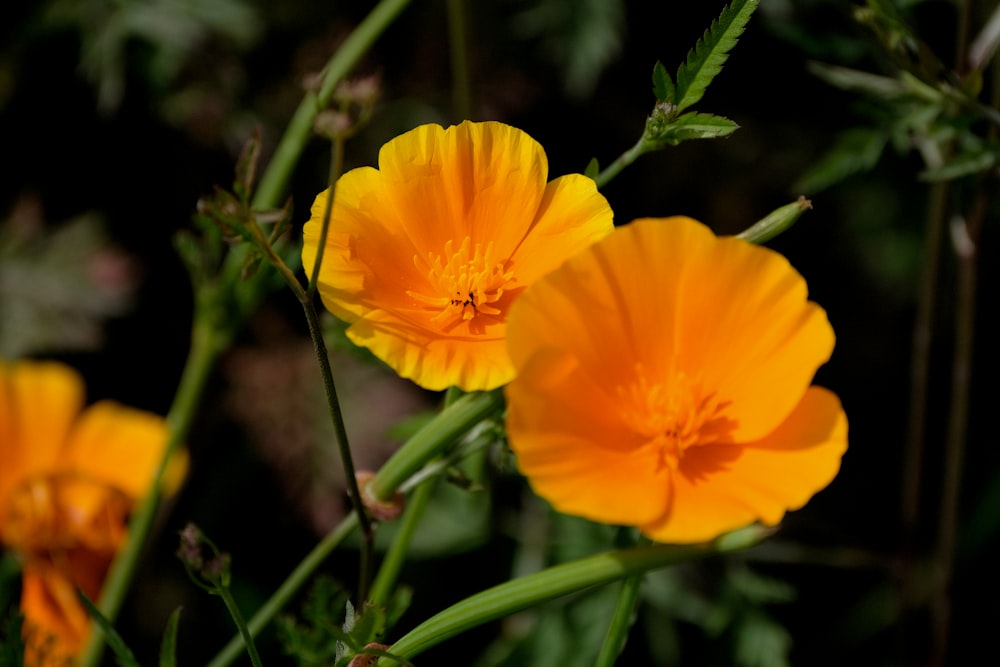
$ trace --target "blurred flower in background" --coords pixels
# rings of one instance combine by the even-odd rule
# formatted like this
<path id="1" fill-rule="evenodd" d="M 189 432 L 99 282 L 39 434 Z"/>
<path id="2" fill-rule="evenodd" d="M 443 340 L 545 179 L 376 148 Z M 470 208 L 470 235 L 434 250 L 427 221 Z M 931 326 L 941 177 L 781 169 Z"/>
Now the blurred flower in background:
<path id="1" fill-rule="evenodd" d="M 25 665 L 63 665 L 81 650 L 89 635 L 90 619 L 76 593 L 79 588 L 92 600 L 97 600 L 109 565 L 127 537 L 126 523 L 131 510 L 149 490 L 167 440 L 167 427 L 161 417 L 104 400 L 84 409 L 84 381 L 70 368 L 54 362 L 0 363 L 0 535 L 0 544 L 19 559 L 23 574 L 21 610 L 24 617 Z M 172 460 L 163 480 L 167 491 L 176 490 L 185 475 L 188 460 L 183 453 Z"/>
<path id="2" fill-rule="evenodd" d="M 650 538 L 664 542 L 701 542 L 757 520 L 769 525 L 779 522 L 787 509 L 797 509 L 835 477 L 847 443 L 847 421 L 836 394 L 809 384 L 832 351 L 835 337 L 822 308 L 807 300 L 806 283 L 780 254 L 735 238 L 718 238 L 705 226 L 688 218 L 641 219 L 616 231 L 529 288 L 513 308 L 507 337 L 517 375 L 507 389 L 509 442 L 534 490 L 560 511 L 607 523 L 637 526 Z"/>

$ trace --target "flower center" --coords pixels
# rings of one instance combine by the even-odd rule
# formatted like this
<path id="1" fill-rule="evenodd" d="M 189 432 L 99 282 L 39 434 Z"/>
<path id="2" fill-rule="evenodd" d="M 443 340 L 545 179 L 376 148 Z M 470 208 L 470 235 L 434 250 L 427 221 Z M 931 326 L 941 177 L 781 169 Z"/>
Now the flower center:
<path id="1" fill-rule="evenodd" d="M 469 321 L 481 315 L 496 316 L 503 312 L 493 305 L 501 299 L 505 288 L 513 279 L 513 271 L 505 271 L 505 262 L 497 260 L 494 254 L 494 246 L 491 241 L 483 248 L 482 244 L 473 244 L 467 235 L 456 252 L 450 239 L 445 245 L 443 256 L 429 252 L 425 260 L 415 255 L 414 261 L 418 269 L 426 270 L 433 293 L 428 295 L 408 289 L 407 294 L 417 301 L 439 311 L 432 318 L 432 322 L 453 321 Z"/>
<path id="2" fill-rule="evenodd" d="M 637 434 L 645 439 L 644 447 L 651 447 L 659 453 L 657 471 L 668 465 L 676 469 L 688 448 L 719 441 L 732 422 L 722 414 L 729 401 L 719 401 L 715 392 L 705 389 L 700 378 L 691 378 L 681 371 L 675 371 L 664 383 L 649 379 L 643 364 L 637 364 L 635 378 L 632 383 L 617 388 L 616 392 L 622 403 L 622 416 L 627 425 Z"/>
<path id="3" fill-rule="evenodd" d="M 23 553 L 38 553 L 84 545 L 95 549 L 108 550 L 116 548 L 124 539 L 130 503 L 123 493 L 102 483 L 70 473 L 31 478 L 16 486 L 7 502 L 4 538 L 10 547 Z"/>

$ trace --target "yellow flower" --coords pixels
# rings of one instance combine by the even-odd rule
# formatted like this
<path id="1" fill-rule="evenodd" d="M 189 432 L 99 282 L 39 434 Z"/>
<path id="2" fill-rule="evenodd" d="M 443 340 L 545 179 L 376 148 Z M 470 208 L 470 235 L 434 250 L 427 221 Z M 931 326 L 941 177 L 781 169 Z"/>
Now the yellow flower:
<path id="1" fill-rule="evenodd" d="M 590 178 L 575 173 L 547 182 L 548 166 L 543 148 L 523 131 L 497 122 L 465 123 L 445 129 L 435 124 L 421 126 L 386 143 L 379 152 L 379 169 L 364 167 L 349 171 L 337 181 L 328 236 L 322 260 L 318 289 L 328 310 L 350 324 L 347 333 L 353 342 L 366 347 L 401 375 L 426 388 L 437 390 L 454 385 L 466 390 L 494 389 L 514 377 L 504 342 L 508 307 L 529 284 L 613 229 L 611 209 Z M 308 276 L 313 270 L 329 190 L 317 196 L 304 231 L 303 263 Z"/>
<path id="2" fill-rule="evenodd" d="M 58 363 L 19 362 L 11 364 L 0 362 L 0 513 L 0 545 L 18 555 L 23 569 L 21 609 L 26 643 L 26 666 L 72 664 L 88 638 L 89 616 L 77 597 L 77 588 L 96 601 L 111 560 L 125 541 L 127 516 L 137 502 L 148 491 L 166 443 L 167 429 L 163 418 L 103 400 L 83 410 L 84 384 L 74 371 Z M 168 489 L 178 487 L 187 466 L 183 455 L 171 462 L 165 483 Z"/>
<path id="3" fill-rule="evenodd" d="M 797 509 L 835 477 L 847 444 L 847 420 L 836 394 L 810 384 L 815 373 L 832 352 L 835 337 L 822 308 L 807 300 L 806 282 L 779 253 L 733 238 L 717 238 L 707 227 L 689 218 L 639 219 L 598 242 L 528 289 L 511 311 L 507 344 L 518 376 L 507 388 L 509 442 L 532 488 L 560 511 L 607 523 L 636 526 L 647 536 L 660 542 L 697 543 L 758 520 L 770 526 L 779 522 L 787 510 Z"/>

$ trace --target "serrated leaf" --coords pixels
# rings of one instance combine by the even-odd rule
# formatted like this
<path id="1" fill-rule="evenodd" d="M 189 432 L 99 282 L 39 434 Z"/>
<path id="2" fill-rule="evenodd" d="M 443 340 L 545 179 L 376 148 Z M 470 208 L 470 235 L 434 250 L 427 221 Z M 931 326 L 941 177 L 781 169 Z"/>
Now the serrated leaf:
<path id="1" fill-rule="evenodd" d="M 759 0 L 734 0 L 711 25 L 687 56 L 684 63 L 677 70 L 675 98 L 678 111 L 682 111 L 700 100 L 709 84 L 721 71 L 723 65 L 728 58 L 729 51 L 735 46 L 749 19 L 759 4 Z"/>
<path id="2" fill-rule="evenodd" d="M 648 138 L 661 145 L 665 144 L 676 145 L 684 141 L 696 139 L 710 139 L 726 136 L 739 129 L 739 125 L 729 119 L 711 114 L 689 112 L 674 119 L 660 129 L 658 134 Z"/>
<path id="3" fill-rule="evenodd" d="M 653 91 L 658 101 L 672 102 L 675 94 L 675 87 L 670 75 L 660 61 L 657 61 L 654 67 L 652 75 Z"/>
<path id="4" fill-rule="evenodd" d="M 176 667 L 176 648 L 177 634 L 181 609 L 179 606 L 171 615 L 168 620 L 164 633 L 159 656 L 159 667 Z"/>
<path id="5" fill-rule="evenodd" d="M 888 139 L 885 132 L 878 128 L 854 128 L 844 131 L 839 135 L 833 148 L 800 178 L 793 188 L 808 195 L 832 186 L 852 174 L 870 170 L 880 159 Z"/>
<path id="6" fill-rule="evenodd" d="M 583 174 L 594 181 L 600 172 L 599 164 L 597 158 L 595 157 L 590 160 Z"/>

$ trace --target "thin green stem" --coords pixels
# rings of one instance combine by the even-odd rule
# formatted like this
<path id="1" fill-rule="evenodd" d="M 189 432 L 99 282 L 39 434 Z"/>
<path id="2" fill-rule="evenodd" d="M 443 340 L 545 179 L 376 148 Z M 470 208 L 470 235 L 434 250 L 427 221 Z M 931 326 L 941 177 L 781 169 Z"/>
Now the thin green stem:
<path id="1" fill-rule="evenodd" d="M 138 564 L 142 549 L 151 530 L 162 492 L 160 486 L 164 471 L 172 458 L 186 438 L 195 415 L 206 381 L 218 357 L 228 344 L 231 333 L 212 326 L 207 308 L 203 306 L 196 315 L 189 355 L 172 405 L 166 418 L 168 429 L 168 440 L 149 492 L 141 501 L 129 524 L 129 539 L 114 560 L 107 575 L 97 607 L 103 616 L 111 621 L 116 618 Z M 95 622 L 92 626 L 91 636 L 84 653 L 81 664 L 88 667 L 96 666 L 103 652 L 104 640 L 100 629 Z"/>
<path id="2" fill-rule="evenodd" d="M 626 578 L 622 584 L 614 616 L 607 632 L 594 667 L 612 667 L 624 648 L 630 630 L 635 618 L 635 613 L 643 576 L 639 575 Z"/>
<path id="3" fill-rule="evenodd" d="M 649 145 L 642 136 L 634 146 L 623 153 L 610 165 L 599 173 L 594 179 L 598 189 L 602 188 L 616 176 L 626 167 L 633 163 L 637 158 L 649 150 Z"/>
<path id="4" fill-rule="evenodd" d="M 654 545 L 604 553 L 556 566 L 498 585 L 463 600 L 423 622 L 392 645 L 389 652 L 410 660 L 425 650 L 469 629 L 527 608 L 544 603 L 559 597 L 670 565 L 715 554 L 748 548 L 772 532 L 757 525 L 721 537 L 709 547 L 690 545 Z M 378 664 L 384 666 L 392 664 L 391 659 L 382 658 Z"/>
<path id="5" fill-rule="evenodd" d="M 342 173 L 344 157 L 344 149 L 345 141 L 342 136 L 337 136 L 332 143 L 332 154 L 329 176 L 328 194 L 324 210 L 324 215 L 317 247 L 317 251 L 313 268 L 309 279 L 306 296 L 311 301 L 315 294 L 327 240 L 335 194 L 337 181 Z"/>
<path id="6" fill-rule="evenodd" d="M 351 502 L 358 519 L 362 537 L 360 545 L 361 564 L 357 596 L 358 601 L 366 600 L 366 591 L 369 579 L 373 553 L 373 533 L 370 519 L 365 509 L 358 483 L 343 416 L 322 331 L 315 308 L 311 300 L 302 303 L 318 361 L 335 433 L 336 444 L 339 450 Z"/>
<path id="7" fill-rule="evenodd" d="M 312 127 L 316 114 L 329 103 L 335 87 L 350 71 L 376 40 L 408 4 L 411 0 L 381 0 L 341 45 L 326 66 L 323 80 L 319 93 L 308 93 L 298 107 L 259 184 L 253 200 L 253 209 L 265 209 L 277 206 L 286 191 L 291 174 L 302 152 L 312 133 Z"/>
<path id="8" fill-rule="evenodd" d="M 243 639 L 253 667 L 262 667 L 261 661 L 255 644 L 240 610 L 227 586 L 220 586 L 216 592 L 223 600 L 227 608 Z"/>
<path id="9" fill-rule="evenodd" d="M 500 388 L 492 391 L 466 394 L 447 407 L 422 429 L 411 437 L 380 469 L 368 488 L 378 500 L 388 500 L 407 479 L 439 454 L 443 449 L 484 419 L 499 410 L 503 403 L 503 396 Z"/>
<path id="10" fill-rule="evenodd" d="M 409 499 L 397 532 L 372 585 L 369 600 L 376 605 L 385 604 L 396 584 L 400 572 L 408 554 L 411 542 L 437 485 L 438 477 L 434 477 L 425 481 L 414 490 Z"/>
<path id="11" fill-rule="evenodd" d="M 466 7 L 466 0 L 447 0 L 448 26 L 454 109 L 457 122 L 471 118 L 472 107 L 471 96 L 471 80 L 469 60 L 468 37 L 468 23 Z"/>
<path id="12" fill-rule="evenodd" d="M 358 525 L 357 516 L 351 513 L 337 527 L 325 536 L 299 564 L 274 593 L 254 615 L 246 626 L 251 637 L 257 636 L 313 575 L 315 571 L 326 559 L 329 555 Z M 208 665 L 208 667 L 228 667 L 244 650 L 245 640 L 242 635 L 236 635 L 230 641 Z"/>

